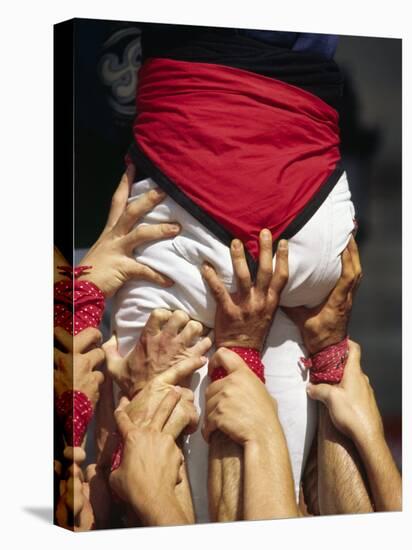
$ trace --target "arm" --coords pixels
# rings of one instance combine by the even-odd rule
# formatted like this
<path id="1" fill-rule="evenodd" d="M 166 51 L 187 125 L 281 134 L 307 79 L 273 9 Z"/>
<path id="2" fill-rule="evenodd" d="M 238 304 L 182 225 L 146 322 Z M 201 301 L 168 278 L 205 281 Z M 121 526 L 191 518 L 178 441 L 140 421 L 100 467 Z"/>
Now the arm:
<path id="1" fill-rule="evenodd" d="M 392 457 L 384 437 L 383 426 L 372 388 L 367 377 L 363 374 L 360 364 L 360 347 L 351 341 L 349 355 L 341 383 L 335 386 L 327 384 L 310 385 L 308 391 L 310 397 L 320 401 L 327 407 L 330 419 L 336 429 L 352 442 L 356 447 L 364 467 L 372 496 L 375 511 L 397 511 L 401 509 L 402 487 L 401 478 Z M 349 491 L 352 481 L 346 478 L 346 483 Z M 349 506 L 348 512 L 354 512 Z"/>
<path id="2" fill-rule="evenodd" d="M 116 419 L 124 444 L 121 466 L 110 475 L 110 483 L 116 494 L 130 505 L 144 525 L 153 526 L 187 524 L 188 520 L 181 507 L 176 496 L 175 487 L 182 479 L 181 472 L 183 456 L 175 443 L 173 437 L 163 432 L 164 426 L 181 397 L 177 391 L 170 390 L 160 403 L 148 425 L 133 423 L 125 411 L 123 402 L 116 412 Z"/>
<path id="3" fill-rule="evenodd" d="M 107 359 L 108 369 L 114 379 L 131 400 L 127 407 L 127 413 L 133 422 L 145 424 L 149 423 L 162 398 L 174 387 L 179 391 L 181 398 L 166 423 L 163 431 L 178 441 L 183 429 L 189 434 L 196 429 L 199 417 L 193 402 L 194 398 L 193 392 L 186 387 L 176 388 L 176 384 L 187 385 L 194 371 L 207 361 L 203 356 L 211 346 L 211 340 L 206 337 L 194 344 L 203 332 L 203 327 L 199 322 L 193 321 L 182 311 L 170 311 L 158 309 L 153 311 L 134 349 L 125 357 L 121 357 L 117 349 L 116 336 L 104 345 Z M 182 473 L 182 482 L 175 487 L 175 494 L 189 523 L 194 523 L 195 519 L 189 481 L 184 467 Z"/>
<path id="4" fill-rule="evenodd" d="M 203 433 L 206 440 L 217 430 L 225 435 L 243 450 L 243 484 L 242 519 L 270 519 L 286 517 L 296 517 L 298 513 L 295 497 L 291 466 L 285 438 L 278 416 L 276 403 L 268 393 L 265 386 L 251 371 L 243 360 L 236 354 L 225 348 L 220 348 L 210 361 L 210 369 L 223 368 L 229 373 L 226 377 L 211 384 L 206 393 L 206 420 Z"/>
<path id="5" fill-rule="evenodd" d="M 226 288 L 218 278 L 213 268 L 207 265 L 203 266 L 202 274 L 210 288 L 216 301 L 215 336 L 216 346 L 252 348 L 261 352 L 266 336 L 279 303 L 280 294 L 288 279 L 287 241 L 280 241 L 276 255 L 276 268 L 273 274 L 272 255 L 272 236 L 269 230 L 262 230 L 260 234 L 260 244 L 259 267 L 255 286 L 252 283 L 242 244 L 238 239 L 231 242 L 231 255 L 237 282 L 237 291 L 230 295 Z M 230 521 L 241 518 L 243 514 L 242 506 L 243 500 L 243 449 L 229 438 L 217 432 L 210 438 L 209 457 L 209 476 L 208 483 L 210 512 L 213 520 Z"/>
<path id="6" fill-rule="evenodd" d="M 365 475 L 358 452 L 353 442 L 335 428 L 324 408 L 320 406 L 317 439 L 317 476 L 316 491 L 313 490 L 314 484 L 309 484 L 312 488 L 311 495 L 305 495 L 306 499 L 314 503 L 314 508 L 321 514 L 352 513 L 371 512 L 373 508 Z M 342 256 L 342 272 L 339 281 L 324 303 L 314 308 L 299 307 L 283 309 L 299 327 L 306 347 L 311 356 L 330 346 L 343 341 L 346 336 L 354 295 L 359 285 L 362 275 L 362 271 L 358 251 L 355 241 L 352 237 Z M 306 488 L 304 483 L 304 493 Z"/>

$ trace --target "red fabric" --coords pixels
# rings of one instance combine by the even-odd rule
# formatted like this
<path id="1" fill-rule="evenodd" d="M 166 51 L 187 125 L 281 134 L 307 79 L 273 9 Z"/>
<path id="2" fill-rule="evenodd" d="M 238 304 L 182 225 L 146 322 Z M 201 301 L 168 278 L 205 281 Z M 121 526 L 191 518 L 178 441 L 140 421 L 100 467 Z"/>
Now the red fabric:
<path id="1" fill-rule="evenodd" d="M 54 327 L 60 326 L 72 335 L 76 335 L 83 330 L 89 327 L 99 327 L 103 315 L 105 302 L 103 292 L 95 285 L 90 281 L 78 279 L 84 272 L 91 269 L 91 266 L 82 266 L 77 268 L 73 268 L 68 266 L 57 267 L 70 279 L 61 281 L 54 285 Z"/>
<path id="2" fill-rule="evenodd" d="M 68 445 L 73 446 L 81 446 L 83 440 L 87 430 L 87 427 L 93 415 L 93 407 L 91 402 L 85 394 L 76 390 L 70 390 L 63 393 L 56 402 L 56 413 L 63 423 L 65 437 Z"/>
<path id="3" fill-rule="evenodd" d="M 253 348 L 235 347 L 230 347 L 230 349 L 236 353 L 245 361 L 248 366 L 258 377 L 265 384 L 264 370 L 264 366 L 261 360 L 261 356 L 258 350 Z M 223 378 L 227 376 L 226 370 L 222 367 L 218 367 L 213 370 L 210 377 L 212 382 Z"/>
<path id="4" fill-rule="evenodd" d="M 313 384 L 325 383 L 336 384 L 340 382 L 343 376 L 345 366 L 349 350 L 348 343 L 348 336 L 343 341 L 335 345 L 331 345 L 310 357 L 301 359 L 303 365 L 310 370 L 310 382 Z"/>
<path id="5" fill-rule="evenodd" d="M 136 143 L 145 154 L 174 184 L 211 217 L 233 235 L 243 241 L 254 258 L 258 257 L 258 238 L 260 230 L 265 227 L 271 230 L 274 238 L 278 237 L 305 207 L 334 171 L 340 158 L 338 116 L 335 110 L 317 97 L 299 88 L 277 80 L 243 70 L 212 64 L 151 58 L 140 68 L 137 95 L 137 114 L 133 129 Z"/>

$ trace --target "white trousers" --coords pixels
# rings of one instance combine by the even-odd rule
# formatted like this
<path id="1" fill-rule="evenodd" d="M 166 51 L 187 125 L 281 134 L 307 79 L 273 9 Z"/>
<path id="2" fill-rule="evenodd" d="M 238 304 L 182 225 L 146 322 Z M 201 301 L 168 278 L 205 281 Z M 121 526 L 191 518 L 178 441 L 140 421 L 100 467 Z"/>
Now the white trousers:
<path id="1" fill-rule="evenodd" d="M 200 269 L 204 261 L 211 262 L 230 291 L 236 290 L 229 249 L 171 198 L 167 197 L 141 221 L 148 224 L 175 221 L 182 225 L 181 233 L 173 239 L 155 242 L 139 248 L 135 253 L 137 259 L 173 279 L 175 283 L 173 287 L 164 289 L 144 281 L 127 283 L 117 294 L 114 301 L 112 322 L 118 336 L 121 354 L 126 354 L 136 342 L 153 308 L 180 309 L 186 311 L 191 317 L 210 327 L 214 327 L 215 305 L 214 300 L 200 273 Z M 289 242 L 289 280 L 282 294 L 281 305 L 290 306 L 304 305 L 313 307 L 325 299 L 336 283 L 341 271 L 340 254 L 346 246 L 354 227 L 354 210 L 346 176 L 344 173 L 330 194 L 315 214 Z M 267 341 L 263 356 L 267 389 L 278 402 L 278 410 L 290 453 L 296 493 L 298 495 L 301 476 L 316 428 L 316 406 L 306 395 L 307 373 L 300 367 L 299 360 L 306 353 L 298 329 L 282 311 L 277 311 Z M 185 451 L 196 514 L 198 522 L 208 522 L 207 481 L 208 447 L 201 436 L 200 429 L 186 438 Z M 208 383 L 207 365 L 193 375 L 192 388 L 195 394 L 195 401 L 203 417 L 205 389 Z M 156 186 L 152 179 L 145 179 L 132 185 L 130 201 Z"/>

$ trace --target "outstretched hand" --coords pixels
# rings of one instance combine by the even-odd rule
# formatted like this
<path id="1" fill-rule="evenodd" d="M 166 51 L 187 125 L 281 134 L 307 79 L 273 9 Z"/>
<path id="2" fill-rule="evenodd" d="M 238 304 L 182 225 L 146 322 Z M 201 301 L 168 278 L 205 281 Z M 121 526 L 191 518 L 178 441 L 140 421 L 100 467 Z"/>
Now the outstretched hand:
<path id="1" fill-rule="evenodd" d="M 133 165 L 129 165 L 113 197 L 110 211 L 106 225 L 100 237 L 82 260 L 79 265 L 92 266 L 90 272 L 84 274 L 81 278 L 86 279 L 97 285 L 106 297 L 111 297 L 127 281 L 131 279 L 144 279 L 165 287 L 170 286 L 174 283 L 170 279 L 147 266 L 136 261 L 133 254 L 135 248 L 150 241 L 174 237 L 180 232 L 180 227 L 177 223 L 146 224 L 135 227 L 137 222 L 165 198 L 165 193 L 159 189 L 154 189 L 144 194 L 139 198 L 128 203 L 129 190 L 134 178 L 135 169 Z"/>
<path id="2" fill-rule="evenodd" d="M 106 355 L 108 370 L 113 379 L 120 387 L 123 393 L 131 399 L 135 394 L 144 388 L 146 384 L 158 375 L 164 372 L 167 379 L 171 366 L 183 371 L 188 364 L 197 365 L 194 370 L 201 366 L 200 358 L 211 348 L 212 341 L 207 337 L 196 342 L 204 331 L 203 325 L 196 321 L 191 320 L 187 314 L 178 310 L 174 312 L 163 309 L 154 309 L 151 314 L 136 345 L 126 356 L 122 357 L 118 351 L 116 334 L 102 346 Z"/>
<path id="3" fill-rule="evenodd" d="M 346 337 L 354 296 L 362 278 L 362 271 L 358 249 L 355 241 L 352 235 L 347 247 L 342 254 L 342 270 L 341 275 L 335 287 L 323 303 L 313 308 L 308 308 L 304 306 L 292 307 L 282 307 L 282 309 L 299 328 L 308 352 L 312 355 L 329 346 L 340 342 Z"/>
<path id="4" fill-rule="evenodd" d="M 276 254 L 276 267 L 273 273 L 272 254 L 272 235 L 268 229 L 263 229 L 259 237 L 260 246 L 259 261 L 259 267 L 255 284 L 253 285 L 246 259 L 243 244 L 237 238 L 231 242 L 231 253 L 234 270 L 237 282 L 237 291 L 230 294 L 212 266 L 204 264 L 202 268 L 202 274 L 208 285 L 216 301 L 215 334 L 216 347 L 232 347 L 237 346 L 262 350 L 266 336 L 279 303 L 281 293 L 288 280 L 288 243 L 284 239 L 279 242 Z"/>

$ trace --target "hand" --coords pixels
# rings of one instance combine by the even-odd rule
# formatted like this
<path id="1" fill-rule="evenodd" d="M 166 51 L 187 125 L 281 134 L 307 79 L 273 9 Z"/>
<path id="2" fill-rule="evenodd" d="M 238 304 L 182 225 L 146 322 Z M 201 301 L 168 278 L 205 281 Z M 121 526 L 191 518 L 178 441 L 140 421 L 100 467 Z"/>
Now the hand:
<path id="1" fill-rule="evenodd" d="M 161 378 L 155 379 L 148 383 L 142 391 L 137 394 L 132 401 L 126 401 L 125 410 L 132 421 L 136 424 L 143 427 L 149 425 L 155 411 L 166 394 L 173 389 L 182 396 L 181 397 L 167 421 L 163 429 L 163 432 L 170 435 L 176 440 L 182 433 L 189 434 L 195 432 L 197 428 L 199 420 L 199 414 L 194 404 L 194 394 L 190 389 L 170 384 L 164 383 Z"/>
<path id="2" fill-rule="evenodd" d="M 117 425 L 124 442 L 122 461 L 120 467 L 110 475 L 110 485 L 119 497 L 131 504 L 139 515 L 151 516 L 156 505 L 167 506 L 168 502 L 175 500 L 174 490 L 177 483 L 181 481 L 181 469 L 183 462 L 183 456 L 171 436 L 162 433 L 165 424 L 181 397 L 178 392 L 170 390 L 162 400 L 147 427 L 140 427 L 135 425 L 123 409 L 125 401 L 121 403 L 115 414 Z"/>
<path id="3" fill-rule="evenodd" d="M 203 331 L 203 325 L 196 321 L 191 320 L 187 314 L 181 311 L 172 312 L 162 309 L 155 309 L 151 314 L 142 333 L 139 341 L 127 356 L 121 357 L 117 349 L 117 340 L 114 334 L 109 341 L 104 344 L 103 348 L 106 354 L 108 370 L 115 381 L 130 399 L 150 381 L 160 373 L 191 358 L 199 358 L 208 351 L 212 344 L 210 338 L 205 338 L 193 345 L 194 341 L 200 337 Z"/>
<path id="4" fill-rule="evenodd" d="M 176 224 L 146 224 L 135 227 L 137 222 L 165 198 L 165 193 L 158 189 L 154 189 L 144 194 L 139 198 L 127 204 L 130 185 L 134 176 L 134 167 L 130 164 L 113 197 L 110 212 L 105 228 L 97 241 L 78 265 L 91 265 L 92 269 L 81 277 L 95 283 L 106 297 L 111 297 L 127 281 L 131 279 L 143 279 L 167 287 L 173 284 L 171 280 L 135 260 L 133 252 L 136 247 L 154 240 L 176 237 L 180 230 L 180 226 Z"/>
<path id="5" fill-rule="evenodd" d="M 59 487 L 59 498 L 56 507 L 56 519 L 59 526 L 78 531 L 87 531 L 92 529 L 94 525 L 94 513 L 89 498 L 89 486 L 84 481 L 81 465 L 86 458 L 86 453 L 81 447 L 66 447 L 64 451 L 64 458 L 68 461 L 68 465 L 60 482 Z"/>
<path id="6" fill-rule="evenodd" d="M 90 327 L 73 337 L 60 327 L 56 327 L 54 333 L 56 341 L 59 346 L 63 351 L 57 347 L 54 348 L 54 361 L 55 365 L 54 374 L 54 386 L 56 397 L 59 398 L 65 391 L 76 390 L 83 392 L 90 400 L 94 406 L 97 402 L 99 398 L 99 388 L 104 379 L 102 372 L 94 370 L 103 363 L 105 356 L 103 350 L 99 347 L 92 348 L 101 344 L 102 338 L 101 334 L 97 329 Z"/>
<path id="7" fill-rule="evenodd" d="M 349 353 L 342 380 L 338 385 L 321 384 L 315 385 L 308 384 L 307 391 L 310 398 L 323 402 L 328 409 L 331 420 L 337 429 L 354 441 L 357 446 L 367 443 L 375 439 L 383 437 L 383 427 L 381 417 L 376 402 L 373 389 L 370 385 L 368 377 L 362 371 L 360 362 L 361 356 L 361 350 L 359 345 L 349 340 Z"/>
<path id="8" fill-rule="evenodd" d="M 260 232 L 260 244 L 259 267 L 256 283 L 253 287 L 246 260 L 243 245 L 240 240 L 234 239 L 231 244 L 231 253 L 234 270 L 237 280 L 237 292 L 230 294 L 212 267 L 206 264 L 202 267 L 202 273 L 216 301 L 215 334 L 216 347 L 231 347 L 235 346 L 255 348 L 261 350 L 280 300 L 280 295 L 288 279 L 288 245 L 286 240 L 280 240 L 276 254 L 276 265 L 274 274 L 272 263 L 272 236 L 269 230 L 265 229 Z"/>
<path id="9" fill-rule="evenodd" d="M 291 308 L 283 307 L 281 308 L 299 328 L 307 350 L 312 355 L 329 346 L 340 342 L 346 337 L 354 296 L 362 277 L 362 270 L 357 245 L 352 236 L 347 247 L 342 254 L 342 270 L 340 278 L 325 302 L 313 308 L 308 308 L 301 306 Z"/>
<path id="10" fill-rule="evenodd" d="M 206 391 L 206 418 L 202 433 L 207 442 L 211 433 L 216 430 L 222 431 L 234 441 L 243 446 L 250 442 L 266 441 L 273 439 L 272 435 L 278 427 L 277 404 L 268 392 L 265 386 L 236 353 L 221 347 L 213 356 L 209 362 L 209 372 L 218 367 L 223 367 L 228 374 L 225 378 L 216 381 L 210 384 Z"/>

